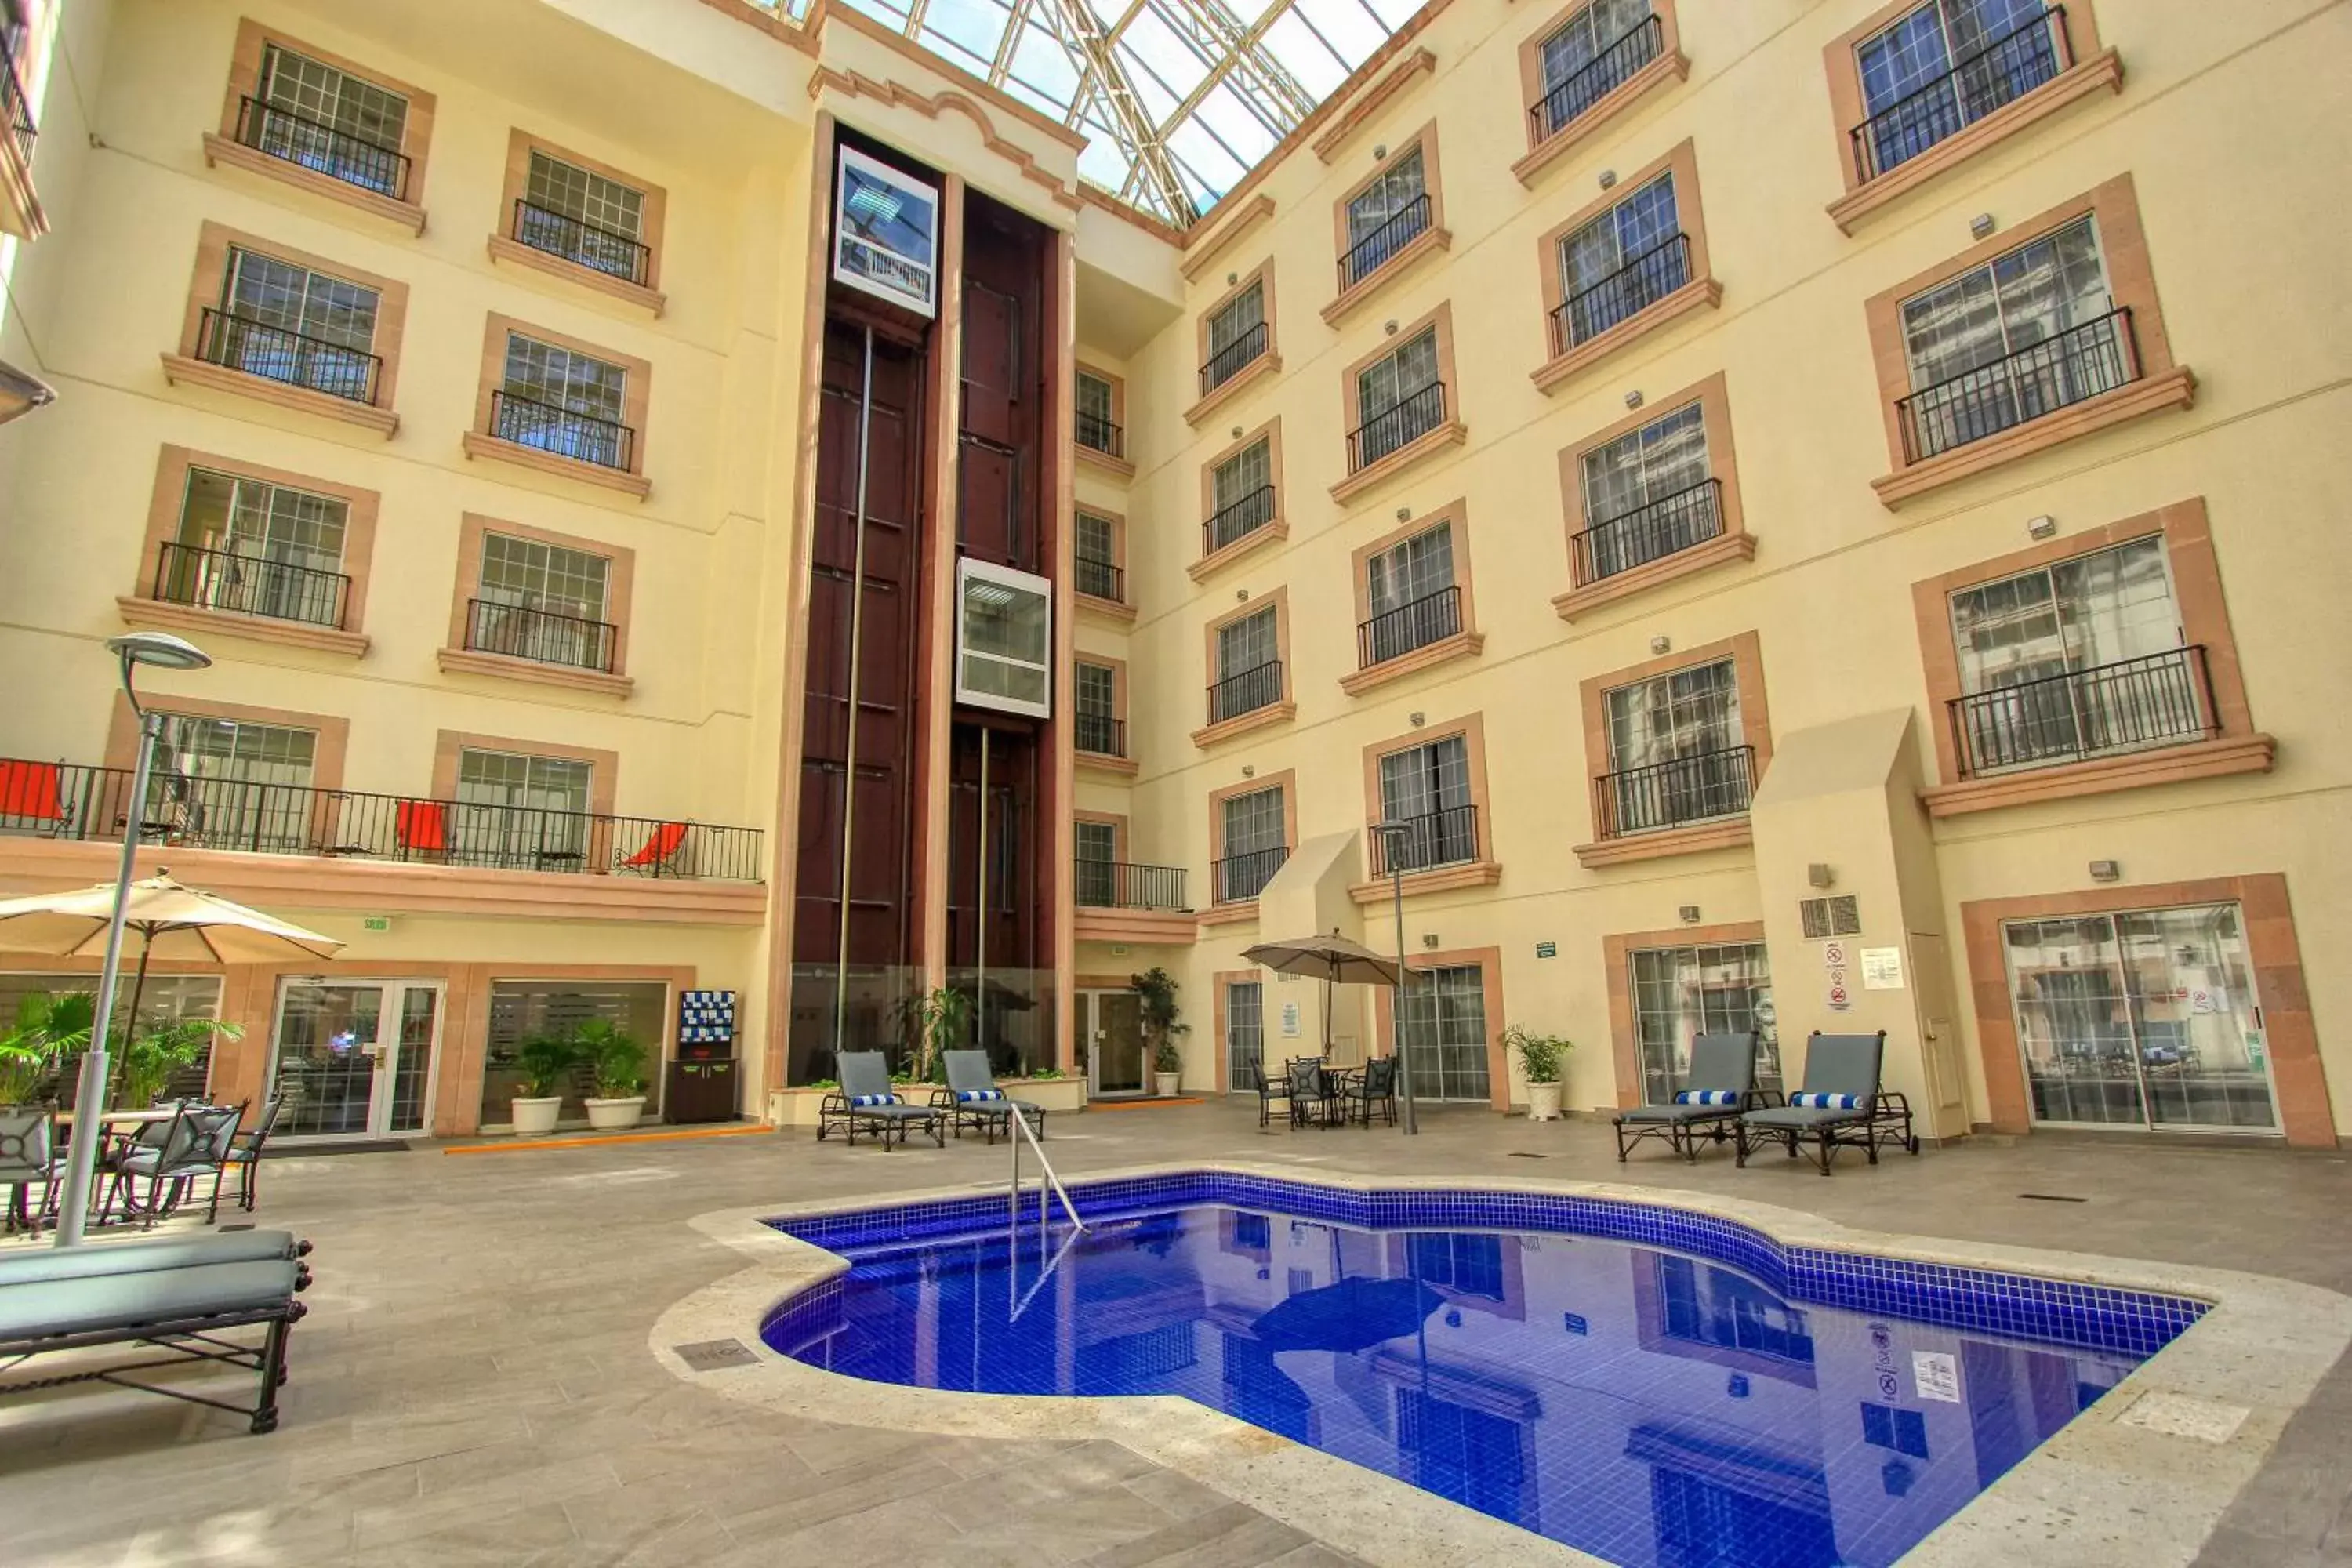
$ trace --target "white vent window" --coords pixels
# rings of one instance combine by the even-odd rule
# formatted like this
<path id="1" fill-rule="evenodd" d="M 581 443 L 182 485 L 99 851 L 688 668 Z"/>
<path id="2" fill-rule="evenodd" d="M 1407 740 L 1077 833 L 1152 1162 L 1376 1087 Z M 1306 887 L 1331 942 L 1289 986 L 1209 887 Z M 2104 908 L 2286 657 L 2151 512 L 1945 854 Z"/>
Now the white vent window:
<path id="1" fill-rule="evenodd" d="M 1043 577 L 966 558 L 959 563 L 957 702 L 1042 718 L 1050 716 L 1051 584 Z"/>

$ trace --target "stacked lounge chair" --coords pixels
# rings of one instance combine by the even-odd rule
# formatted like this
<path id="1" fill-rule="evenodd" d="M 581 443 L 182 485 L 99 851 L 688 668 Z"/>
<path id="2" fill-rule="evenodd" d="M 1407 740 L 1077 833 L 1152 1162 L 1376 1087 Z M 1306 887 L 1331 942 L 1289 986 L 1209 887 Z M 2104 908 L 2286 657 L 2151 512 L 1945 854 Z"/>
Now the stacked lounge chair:
<path id="1" fill-rule="evenodd" d="M 959 1139 L 967 1125 L 982 1130 L 992 1145 L 1000 1132 L 1012 1137 L 1011 1118 L 1017 1113 L 1026 1121 L 1032 1131 L 1043 1137 L 1045 1109 L 1033 1102 L 1009 1098 L 996 1086 L 985 1050 L 950 1050 L 942 1053 L 948 1084 L 932 1091 L 931 1106 L 944 1116 Z"/>

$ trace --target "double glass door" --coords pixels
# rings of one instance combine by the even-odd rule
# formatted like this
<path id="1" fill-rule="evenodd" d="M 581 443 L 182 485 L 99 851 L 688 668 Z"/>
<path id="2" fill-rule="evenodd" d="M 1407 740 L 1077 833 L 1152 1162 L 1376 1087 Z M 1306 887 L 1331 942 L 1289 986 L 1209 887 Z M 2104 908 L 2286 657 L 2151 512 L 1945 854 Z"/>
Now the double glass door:
<path id="1" fill-rule="evenodd" d="M 320 983 L 289 980 L 281 984 L 272 1048 L 271 1093 L 286 1096 L 278 1135 L 286 1138 L 360 1137 L 425 1133 L 429 1127 L 441 1013 L 441 989 L 436 984 L 394 982 Z"/>
<path id="2" fill-rule="evenodd" d="M 1087 1061 L 1090 1097 L 1112 1097 L 1145 1094 L 1150 1087 L 1150 1064 L 1145 1059 L 1140 996 L 1131 991 L 1082 991 L 1076 993 L 1077 1041 Z"/>

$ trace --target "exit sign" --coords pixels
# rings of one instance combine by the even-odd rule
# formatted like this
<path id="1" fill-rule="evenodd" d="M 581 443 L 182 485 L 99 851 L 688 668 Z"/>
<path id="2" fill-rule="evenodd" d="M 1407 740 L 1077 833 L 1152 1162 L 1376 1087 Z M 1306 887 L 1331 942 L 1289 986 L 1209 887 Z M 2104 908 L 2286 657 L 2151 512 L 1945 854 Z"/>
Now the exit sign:
<path id="1" fill-rule="evenodd" d="M 1539 959 L 1548 959 L 1556 958 L 1558 952 L 1557 942 L 1547 941 L 1536 944 L 1536 956 Z"/>
<path id="2" fill-rule="evenodd" d="M 373 932 L 384 932 L 390 931 L 393 923 L 392 917 L 385 915 L 372 915 L 363 917 L 362 922 L 362 930 Z"/>

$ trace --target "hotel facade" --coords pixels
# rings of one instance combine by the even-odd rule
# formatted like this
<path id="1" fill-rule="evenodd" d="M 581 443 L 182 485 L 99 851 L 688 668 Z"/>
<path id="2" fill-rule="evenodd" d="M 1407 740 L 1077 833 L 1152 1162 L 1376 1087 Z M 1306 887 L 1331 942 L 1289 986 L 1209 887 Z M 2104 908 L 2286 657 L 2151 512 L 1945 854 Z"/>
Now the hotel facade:
<path id="1" fill-rule="evenodd" d="M 1933 1138 L 2074 1128 L 2336 1147 L 2351 1125 L 2352 767 L 2334 620 L 2352 584 L 2333 525 L 2352 509 L 2352 321 L 2341 302 L 2352 11 L 2307 0 L 2188 7 L 2145 0 L 1597 0 L 1567 7 L 1430 0 L 1203 212 L 1150 216 L 1080 177 L 1088 133 L 909 39 L 887 5 L 783 15 L 741 1 L 1 0 L 0 358 L 58 393 L 0 437 L 0 890 L 98 882 L 135 830 L 142 862 L 342 939 L 331 966 L 157 966 L 145 1002 L 236 1023 L 208 1064 L 217 1098 L 289 1097 L 298 1134 L 456 1136 L 505 1124 L 520 1039 L 595 1014 L 661 1044 L 661 1109 L 708 1101 L 788 1118 L 841 1047 L 896 1043 L 911 998 L 956 984 L 1004 1073 L 1057 1066 L 1105 1098 L 1148 1088 L 1132 974 L 1160 965 L 1180 982 L 1187 1092 L 1250 1092 L 1260 1064 L 1389 1049 L 1389 995 L 1279 980 L 1240 956 L 1254 942 L 1335 931 L 1411 961 L 1403 1023 L 1420 1097 L 1507 1109 L 1523 1100 L 1505 1027 L 1570 1037 L 1566 1103 L 1596 1111 L 1667 1091 L 1696 1031 L 1758 1029 L 1773 1085 L 1796 1082 L 1808 1031 L 1885 1030 L 1888 1074 Z M 142 677 L 141 700 L 168 716 L 156 782 L 134 799 L 135 720 L 102 641 L 134 627 L 198 642 L 213 668 Z M 89 965 L 0 952 L 0 998 L 86 981 Z"/>

